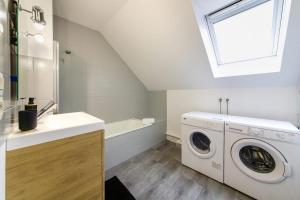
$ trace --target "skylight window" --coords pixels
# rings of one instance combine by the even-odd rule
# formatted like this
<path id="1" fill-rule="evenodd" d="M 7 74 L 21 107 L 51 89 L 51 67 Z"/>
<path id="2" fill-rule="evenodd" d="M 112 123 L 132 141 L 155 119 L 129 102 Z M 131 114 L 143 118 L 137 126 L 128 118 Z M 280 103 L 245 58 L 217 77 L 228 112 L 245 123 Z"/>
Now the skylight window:
<path id="1" fill-rule="evenodd" d="M 212 70 L 214 77 L 223 77 L 279 72 L 281 68 L 285 42 L 291 5 L 291 0 L 242 0 L 238 1 L 226 6 L 220 1 L 213 3 L 209 3 L 212 1 L 202 0 L 193 0 L 193 5 L 199 27 Z M 219 9 L 215 11 L 219 4 Z"/>
<path id="2" fill-rule="evenodd" d="M 223 64 L 248 60 L 261 58 L 275 56 L 277 52 L 277 45 L 278 41 L 282 6 L 282 1 L 276 0 L 253 0 L 251 1 L 241 1 L 221 10 L 207 16 L 207 20 L 212 41 L 218 64 Z"/>

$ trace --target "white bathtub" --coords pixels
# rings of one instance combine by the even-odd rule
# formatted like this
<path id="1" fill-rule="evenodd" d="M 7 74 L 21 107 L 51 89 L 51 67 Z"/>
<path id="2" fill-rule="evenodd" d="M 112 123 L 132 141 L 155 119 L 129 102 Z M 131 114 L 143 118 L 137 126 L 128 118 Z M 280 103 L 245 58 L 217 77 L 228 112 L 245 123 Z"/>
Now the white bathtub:
<path id="1" fill-rule="evenodd" d="M 105 170 L 109 169 L 125 161 L 142 152 L 147 150 L 152 147 L 164 141 L 166 138 L 165 132 L 166 132 L 166 121 L 159 121 L 151 125 L 143 125 L 142 120 L 136 119 L 129 119 L 127 120 L 106 124 L 105 129 Z"/>
<path id="2" fill-rule="evenodd" d="M 105 139 L 107 139 L 118 136 L 124 134 L 129 133 L 138 129 L 145 128 L 143 127 L 151 126 L 151 124 L 147 125 L 142 124 L 142 120 L 136 119 L 129 119 L 123 121 L 115 122 L 107 124 L 105 128 Z"/>

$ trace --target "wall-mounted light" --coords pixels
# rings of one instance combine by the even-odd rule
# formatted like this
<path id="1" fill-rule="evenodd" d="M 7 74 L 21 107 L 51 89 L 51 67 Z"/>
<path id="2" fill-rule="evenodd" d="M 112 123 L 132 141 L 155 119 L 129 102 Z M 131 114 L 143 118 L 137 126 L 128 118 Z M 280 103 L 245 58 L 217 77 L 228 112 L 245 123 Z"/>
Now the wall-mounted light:
<path id="1" fill-rule="evenodd" d="M 43 35 L 38 33 L 39 34 L 35 34 L 27 33 L 26 34 L 27 37 L 31 36 L 32 37 L 39 43 L 44 43 L 45 41 L 45 39 Z"/>
<path id="2" fill-rule="evenodd" d="M 42 25 L 46 25 L 45 16 L 44 18 L 44 13 L 43 9 L 42 9 L 38 6 L 33 6 L 31 11 L 26 9 L 22 8 L 20 4 L 19 6 L 19 10 L 22 11 L 24 11 L 28 13 L 32 14 L 31 19 L 34 23 L 40 24 Z"/>
<path id="3" fill-rule="evenodd" d="M 32 16 L 31 18 L 34 23 L 43 24 L 41 25 L 46 25 L 46 22 L 44 16 L 44 12 L 41 8 L 37 6 L 33 6 L 32 9 Z"/>

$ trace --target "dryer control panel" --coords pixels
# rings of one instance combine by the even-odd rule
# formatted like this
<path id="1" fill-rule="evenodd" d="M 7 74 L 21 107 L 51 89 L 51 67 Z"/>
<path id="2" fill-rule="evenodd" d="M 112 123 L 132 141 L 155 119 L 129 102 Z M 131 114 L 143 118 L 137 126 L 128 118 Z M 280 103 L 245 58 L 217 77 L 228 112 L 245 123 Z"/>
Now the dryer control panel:
<path id="1" fill-rule="evenodd" d="M 279 132 L 279 131 L 272 130 L 254 127 L 250 127 L 237 124 L 229 123 L 225 123 L 225 132 L 226 134 L 230 134 L 230 132 L 235 133 L 246 135 L 248 135 L 250 137 L 266 139 L 282 141 L 300 144 L 300 134 L 296 133 Z"/>
<path id="2" fill-rule="evenodd" d="M 181 122 L 186 125 L 193 126 L 206 129 L 212 130 L 224 133 L 224 121 L 216 119 L 212 119 L 206 118 L 207 119 L 201 118 L 196 118 L 187 116 L 183 116 Z"/>

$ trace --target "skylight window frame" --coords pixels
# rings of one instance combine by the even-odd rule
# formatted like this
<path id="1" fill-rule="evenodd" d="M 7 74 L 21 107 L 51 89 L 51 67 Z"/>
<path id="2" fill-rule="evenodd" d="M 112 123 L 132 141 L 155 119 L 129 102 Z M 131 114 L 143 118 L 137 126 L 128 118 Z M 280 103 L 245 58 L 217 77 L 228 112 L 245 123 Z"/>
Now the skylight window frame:
<path id="1" fill-rule="evenodd" d="M 283 14 L 284 0 L 274 0 L 273 23 L 273 48 L 272 55 L 268 56 L 260 57 L 249 59 L 242 59 L 232 62 L 222 62 L 219 50 L 215 32 L 214 28 L 214 24 L 246 11 L 263 4 L 268 2 L 272 0 L 240 0 L 235 2 L 213 12 L 205 16 L 206 21 L 208 28 L 209 35 L 211 40 L 213 49 L 216 59 L 218 65 L 220 66 L 228 64 L 260 59 L 277 56 L 278 48 L 280 33 L 282 17 Z"/>

